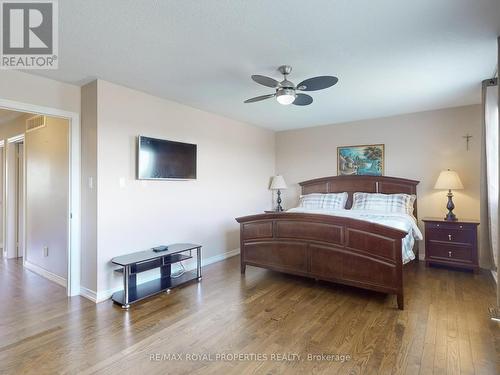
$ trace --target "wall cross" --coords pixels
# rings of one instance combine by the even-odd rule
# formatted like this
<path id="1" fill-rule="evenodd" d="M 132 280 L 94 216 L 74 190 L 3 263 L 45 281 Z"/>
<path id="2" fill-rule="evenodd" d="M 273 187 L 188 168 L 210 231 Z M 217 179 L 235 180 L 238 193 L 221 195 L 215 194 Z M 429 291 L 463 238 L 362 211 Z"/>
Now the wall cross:
<path id="1" fill-rule="evenodd" d="M 470 140 L 473 136 L 467 133 L 465 136 L 462 137 L 466 140 L 466 150 L 469 151 L 469 144 Z"/>

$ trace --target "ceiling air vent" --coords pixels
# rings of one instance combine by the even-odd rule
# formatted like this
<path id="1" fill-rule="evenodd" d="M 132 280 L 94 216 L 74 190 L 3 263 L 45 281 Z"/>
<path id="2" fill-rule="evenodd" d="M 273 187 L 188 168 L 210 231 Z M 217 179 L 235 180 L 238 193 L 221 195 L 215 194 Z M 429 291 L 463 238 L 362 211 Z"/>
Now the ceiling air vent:
<path id="1" fill-rule="evenodd" d="M 26 132 L 34 131 L 35 130 L 46 126 L 46 116 L 39 115 L 30 118 L 26 120 Z"/>

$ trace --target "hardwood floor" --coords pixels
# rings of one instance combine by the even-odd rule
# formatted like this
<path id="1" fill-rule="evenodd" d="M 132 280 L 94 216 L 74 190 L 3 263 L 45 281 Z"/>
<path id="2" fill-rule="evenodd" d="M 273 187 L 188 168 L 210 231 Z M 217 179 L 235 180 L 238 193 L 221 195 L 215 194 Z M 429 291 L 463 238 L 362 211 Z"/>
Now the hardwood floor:
<path id="1" fill-rule="evenodd" d="M 405 271 L 405 311 L 397 311 L 395 297 L 342 286 L 308 280 L 247 266 L 247 275 L 240 276 L 238 256 L 205 268 L 203 281 L 145 301 L 134 306 L 127 312 L 109 301 L 96 305 L 82 297 L 66 298 L 64 289 L 22 268 L 20 261 L 0 261 L 0 372 L 7 374 L 101 373 L 106 374 L 340 374 L 446 374 L 499 374 L 500 340 L 500 325 L 488 320 L 487 307 L 495 302 L 494 287 L 490 276 L 435 268 L 425 268 L 423 264 L 411 265 Z M 344 361 L 315 358 L 309 361 L 308 354 L 337 354 L 351 357 Z M 247 358 L 216 360 L 216 356 L 238 354 L 247 354 Z M 194 358 L 208 354 L 211 358 Z"/>

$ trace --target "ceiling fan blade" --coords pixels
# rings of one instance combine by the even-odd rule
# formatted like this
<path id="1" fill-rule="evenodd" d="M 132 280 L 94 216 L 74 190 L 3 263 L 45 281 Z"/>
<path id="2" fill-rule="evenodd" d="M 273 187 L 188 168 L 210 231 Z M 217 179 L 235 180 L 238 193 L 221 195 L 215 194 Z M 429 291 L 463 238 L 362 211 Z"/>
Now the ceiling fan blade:
<path id="1" fill-rule="evenodd" d="M 338 78 L 333 76 L 317 76 L 319 77 L 314 77 L 303 81 L 297 85 L 297 88 L 302 91 L 313 91 L 325 89 L 334 85 L 338 82 Z"/>
<path id="2" fill-rule="evenodd" d="M 260 75 L 252 75 L 251 78 L 256 82 L 260 84 L 268 87 L 275 88 L 279 87 L 279 82 L 276 80 L 272 78 Z"/>
<path id="3" fill-rule="evenodd" d="M 251 103 L 256 102 L 267 99 L 274 97 L 277 94 L 270 94 L 268 95 L 264 95 L 248 99 L 243 102 L 245 103 Z"/>
<path id="4" fill-rule="evenodd" d="M 310 96 L 306 94 L 298 93 L 300 94 L 297 94 L 295 99 L 293 103 L 291 104 L 302 106 L 308 105 L 312 103 L 313 102 L 313 98 Z"/>

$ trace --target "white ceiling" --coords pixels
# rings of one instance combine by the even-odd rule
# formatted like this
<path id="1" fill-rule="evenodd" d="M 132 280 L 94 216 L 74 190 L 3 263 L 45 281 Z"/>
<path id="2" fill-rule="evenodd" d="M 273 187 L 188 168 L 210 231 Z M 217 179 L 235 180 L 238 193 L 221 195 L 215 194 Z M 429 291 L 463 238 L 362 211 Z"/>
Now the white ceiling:
<path id="1" fill-rule="evenodd" d="M 85 0 L 65 0 L 59 2 L 60 16 L 60 51 L 59 70 L 31 72 L 71 83 L 81 84 L 99 78 L 137 89 L 198 108 L 276 130 L 297 128 L 477 103 L 480 99 L 480 81 L 493 75 L 496 64 L 496 38 L 500 33 L 500 0 L 246 0 Z M 244 99 L 274 91 L 251 81 L 250 74 L 261 74 L 279 78 L 276 68 L 282 64 L 291 64 L 294 69 L 290 79 L 296 83 L 315 75 L 334 75 L 339 77 L 339 83 L 330 89 L 311 93 L 315 102 L 308 107 L 282 106 L 272 99 L 261 103 L 243 104 Z"/>

